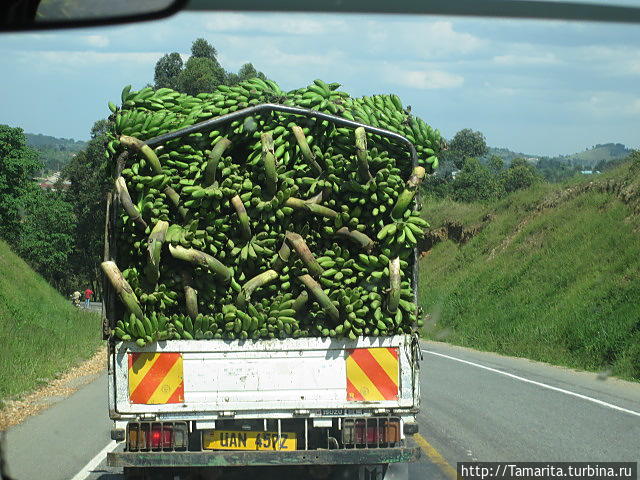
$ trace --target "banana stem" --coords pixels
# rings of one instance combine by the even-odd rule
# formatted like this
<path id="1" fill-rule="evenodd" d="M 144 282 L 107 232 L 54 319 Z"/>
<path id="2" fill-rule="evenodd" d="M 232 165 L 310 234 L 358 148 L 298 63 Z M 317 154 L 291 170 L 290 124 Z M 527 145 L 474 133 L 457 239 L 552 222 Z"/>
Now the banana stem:
<path id="1" fill-rule="evenodd" d="M 145 142 L 134 137 L 123 135 L 118 140 L 126 147 L 133 148 L 141 153 L 149 164 L 156 175 L 164 173 L 163 171 L 158 157 L 152 148 L 148 146 Z"/>
<path id="2" fill-rule="evenodd" d="M 315 169 L 318 174 L 322 173 L 322 169 L 315 159 L 315 155 L 311 151 L 303 131 L 301 127 L 294 125 L 292 129 L 294 136 L 303 155 L 309 164 Z"/>
<path id="3" fill-rule="evenodd" d="M 338 216 L 337 212 L 325 206 L 319 205 L 317 202 L 316 204 L 317 196 L 309 200 L 304 200 L 297 198 L 293 197 L 289 197 L 284 203 L 284 205 L 295 209 L 302 210 L 318 215 L 329 218 L 334 218 Z"/>
<path id="4" fill-rule="evenodd" d="M 277 182 L 276 161 L 274 153 L 274 145 L 272 135 L 268 133 L 261 134 L 262 152 L 262 160 L 264 164 L 268 191 L 271 195 L 275 195 L 277 191 Z"/>
<path id="5" fill-rule="evenodd" d="M 186 248 L 179 245 L 175 246 L 169 244 L 169 251 L 174 258 L 189 262 L 207 268 L 226 283 L 230 281 L 231 277 L 231 274 L 228 268 L 221 263 L 221 262 L 210 255 L 198 250 L 190 248 Z"/>
<path id="6" fill-rule="evenodd" d="M 285 235 L 286 240 L 289 242 L 303 262 L 312 274 L 319 276 L 325 271 L 319 264 L 303 238 L 299 234 L 287 231 Z"/>
<path id="7" fill-rule="evenodd" d="M 236 211 L 238 215 L 242 233 L 244 241 L 250 240 L 252 236 L 250 224 L 250 220 L 245 207 L 239 195 L 237 195 L 230 199 L 232 205 Z"/>
<path id="8" fill-rule="evenodd" d="M 272 268 L 277 271 L 281 271 L 284 266 L 288 264 L 290 256 L 291 251 L 287 242 L 287 239 L 285 238 L 277 254 L 277 256 L 273 263 Z"/>
<path id="9" fill-rule="evenodd" d="M 242 309 L 246 308 L 248 302 L 253 292 L 258 288 L 266 285 L 277 279 L 279 276 L 275 270 L 271 269 L 257 275 L 246 282 L 241 288 L 236 299 L 236 306 Z"/>
<path id="10" fill-rule="evenodd" d="M 316 299 L 324 311 L 335 323 L 339 322 L 340 318 L 339 311 L 321 287 L 309 274 L 298 277 L 299 279 L 306 287 Z"/>
<path id="11" fill-rule="evenodd" d="M 216 180 L 217 167 L 220 159 L 225 150 L 231 145 L 231 141 L 226 138 L 221 138 L 216 144 L 209 155 L 208 161 L 204 173 L 204 182 L 206 186 L 210 186 L 214 184 Z"/>
<path id="12" fill-rule="evenodd" d="M 300 293 L 300 294 L 295 300 L 291 308 L 297 313 L 299 313 L 306 305 L 308 301 L 309 296 L 307 291 L 306 290 Z"/>
<path id="13" fill-rule="evenodd" d="M 395 257 L 389 261 L 389 265 L 390 287 L 388 296 L 387 309 L 389 313 L 394 314 L 397 310 L 399 304 L 400 296 L 401 277 L 400 276 L 400 257 Z"/>
<path id="14" fill-rule="evenodd" d="M 148 262 L 145 269 L 145 273 L 148 281 L 151 285 L 155 285 L 160 277 L 159 269 L 162 246 L 165 240 L 167 230 L 169 226 L 168 222 L 159 220 L 154 227 L 149 236 L 147 249 L 148 257 Z"/>
<path id="15" fill-rule="evenodd" d="M 194 322 L 198 314 L 198 309 L 197 294 L 196 290 L 192 286 L 192 274 L 184 269 L 181 273 L 184 290 L 185 298 L 185 304 L 187 313 Z"/>
<path id="16" fill-rule="evenodd" d="M 335 236 L 339 236 L 349 240 L 357 244 L 364 250 L 369 253 L 370 253 L 376 243 L 369 237 L 365 234 L 356 230 L 350 231 L 347 227 L 343 227 L 335 232 Z"/>
<path id="17" fill-rule="evenodd" d="M 144 232 L 147 228 L 147 224 L 142 217 L 139 211 L 132 201 L 126 185 L 124 177 L 120 176 L 116 179 L 115 184 L 116 190 L 118 194 L 120 202 L 129 217 L 140 231 Z"/>
<path id="18" fill-rule="evenodd" d="M 413 200 L 419 186 L 424 178 L 426 173 L 424 167 L 415 167 L 406 183 L 405 189 L 401 192 L 391 213 L 392 218 L 396 219 L 401 218 Z"/>
<path id="19" fill-rule="evenodd" d="M 167 196 L 176 208 L 183 219 L 186 219 L 187 215 L 187 209 L 181 205 L 181 201 L 180 197 L 176 191 L 171 187 L 167 186 L 164 190 L 165 195 Z"/>
<path id="20" fill-rule="evenodd" d="M 366 133 L 363 127 L 358 127 L 355 131 L 356 155 L 358 162 L 358 171 L 360 179 L 363 183 L 369 182 L 372 178 L 369 170 Z"/>
<path id="21" fill-rule="evenodd" d="M 113 287 L 129 313 L 132 313 L 141 320 L 143 319 L 143 313 L 138 300 L 130 285 L 123 276 L 116 264 L 112 261 L 106 261 L 101 264 L 101 268 Z"/>
<path id="22" fill-rule="evenodd" d="M 306 201 L 307 204 L 320 204 L 322 201 L 324 196 L 324 192 L 322 191 L 307 200 Z"/>

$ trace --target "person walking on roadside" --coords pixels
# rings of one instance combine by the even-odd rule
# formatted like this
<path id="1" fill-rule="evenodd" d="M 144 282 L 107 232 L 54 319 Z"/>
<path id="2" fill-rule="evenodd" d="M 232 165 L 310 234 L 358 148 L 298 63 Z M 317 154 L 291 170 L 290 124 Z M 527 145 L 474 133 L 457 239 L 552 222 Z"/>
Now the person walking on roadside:
<path id="1" fill-rule="evenodd" d="M 88 309 L 90 305 L 90 299 L 94 292 L 89 288 L 87 288 L 84 293 L 85 299 L 85 308 Z"/>
<path id="2" fill-rule="evenodd" d="M 71 296 L 72 296 L 72 298 L 74 306 L 79 307 L 80 307 L 80 304 L 81 294 L 79 291 L 75 291 Z"/>

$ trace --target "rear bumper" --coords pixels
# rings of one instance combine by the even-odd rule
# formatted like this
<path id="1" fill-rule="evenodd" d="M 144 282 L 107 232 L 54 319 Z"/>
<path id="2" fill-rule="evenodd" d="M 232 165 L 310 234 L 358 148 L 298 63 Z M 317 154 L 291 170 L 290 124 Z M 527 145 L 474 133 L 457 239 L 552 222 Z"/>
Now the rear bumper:
<path id="1" fill-rule="evenodd" d="M 223 467 L 248 466 L 303 465 L 364 465 L 414 462 L 419 459 L 421 450 L 412 437 L 407 436 L 405 447 L 360 449 L 310 450 L 299 450 L 290 452 L 250 451 L 215 451 L 193 452 L 112 452 L 107 455 L 107 465 L 114 467 Z"/>

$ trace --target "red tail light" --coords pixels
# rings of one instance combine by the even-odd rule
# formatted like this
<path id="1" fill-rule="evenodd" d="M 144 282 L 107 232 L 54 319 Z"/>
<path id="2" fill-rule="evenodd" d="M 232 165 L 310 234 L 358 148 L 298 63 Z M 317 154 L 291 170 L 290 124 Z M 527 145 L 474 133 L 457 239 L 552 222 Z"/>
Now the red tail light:
<path id="1" fill-rule="evenodd" d="M 400 441 L 400 423 L 398 418 L 381 418 L 371 417 L 373 418 L 343 419 L 342 435 L 343 445 L 351 445 L 386 446 Z"/>
<path id="2" fill-rule="evenodd" d="M 170 448 L 172 445 L 171 436 L 172 438 L 172 431 L 171 427 L 165 427 L 163 430 L 159 427 L 154 427 L 151 431 L 151 449 L 166 448 Z"/>
<path id="3" fill-rule="evenodd" d="M 185 422 L 130 422 L 127 428 L 128 451 L 175 450 L 181 450 L 186 449 L 188 440 L 188 429 Z"/>

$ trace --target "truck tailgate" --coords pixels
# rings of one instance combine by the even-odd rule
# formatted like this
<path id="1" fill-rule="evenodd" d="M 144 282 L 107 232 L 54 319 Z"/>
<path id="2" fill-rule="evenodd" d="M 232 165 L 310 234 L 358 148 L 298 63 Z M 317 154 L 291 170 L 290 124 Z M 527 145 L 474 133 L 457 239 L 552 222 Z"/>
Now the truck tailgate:
<path id="1" fill-rule="evenodd" d="M 110 385 L 112 406 L 117 414 L 166 413 L 169 418 L 173 412 L 183 416 L 215 418 L 232 412 L 237 417 L 269 412 L 269 416 L 290 417 L 299 409 L 317 413 L 321 410 L 350 410 L 366 408 L 410 408 L 416 406 L 418 395 L 417 369 L 411 337 L 406 334 L 390 337 L 366 337 L 353 341 L 340 339 L 314 338 L 250 341 L 229 340 L 166 341 L 140 348 L 129 342 L 116 343 L 113 359 L 113 377 Z"/>

